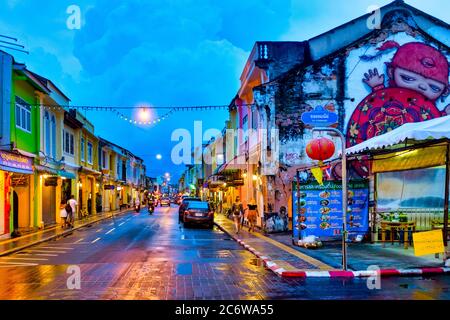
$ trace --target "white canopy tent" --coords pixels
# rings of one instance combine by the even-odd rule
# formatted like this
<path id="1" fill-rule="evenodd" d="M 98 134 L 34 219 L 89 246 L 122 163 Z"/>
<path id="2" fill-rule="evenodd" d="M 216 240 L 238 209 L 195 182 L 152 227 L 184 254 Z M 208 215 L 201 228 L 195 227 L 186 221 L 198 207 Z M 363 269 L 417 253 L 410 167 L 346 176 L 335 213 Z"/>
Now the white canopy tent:
<path id="1" fill-rule="evenodd" d="M 374 137 L 350 148 L 346 150 L 346 156 L 354 156 L 370 154 L 373 162 L 372 168 L 372 172 L 381 172 L 390 170 L 394 171 L 442 165 L 446 165 L 444 212 L 444 243 L 447 247 L 449 220 L 450 164 L 450 116 L 446 116 L 427 121 L 414 123 L 407 123 L 385 134 Z M 391 155 L 387 157 L 376 156 L 383 153 Z M 406 152 L 397 152 L 402 150 L 406 150 Z"/>
<path id="2" fill-rule="evenodd" d="M 412 123 L 407 123 L 383 135 L 377 136 L 365 141 L 346 150 L 346 155 L 352 155 L 367 152 L 365 151 L 384 149 L 388 147 L 400 144 L 408 140 L 422 141 L 429 140 L 450 139 L 450 116 L 447 116 L 422 122 Z"/>

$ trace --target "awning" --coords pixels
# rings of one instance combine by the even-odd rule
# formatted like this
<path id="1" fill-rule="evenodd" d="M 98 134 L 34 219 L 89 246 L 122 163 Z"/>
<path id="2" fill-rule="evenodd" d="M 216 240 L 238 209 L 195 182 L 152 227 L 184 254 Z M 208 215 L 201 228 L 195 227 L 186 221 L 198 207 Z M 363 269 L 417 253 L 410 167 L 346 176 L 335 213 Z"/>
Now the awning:
<path id="1" fill-rule="evenodd" d="M 59 170 L 44 166 L 40 165 L 34 165 L 35 170 L 39 173 L 47 174 L 49 175 L 58 176 L 59 174 Z"/>
<path id="2" fill-rule="evenodd" d="M 0 170 L 4 171 L 17 173 L 31 175 L 33 174 L 33 171 L 17 168 L 10 167 L 6 166 L 0 165 Z"/>
<path id="3" fill-rule="evenodd" d="M 414 148 L 410 150 L 399 151 L 395 151 L 391 153 L 380 155 L 373 155 L 372 173 L 388 172 L 410 170 L 437 167 L 443 165 L 445 165 L 447 156 L 447 143 L 441 143 L 434 145 L 426 146 L 422 148 Z"/>
<path id="4" fill-rule="evenodd" d="M 364 153 L 370 151 L 383 149 L 406 142 L 414 141 L 418 142 L 431 139 L 435 140 L 444 139 L 450 139 L 450 116 L 444 116 L 446 117 L 437 118 L 432 120 L 421 122 L 411 123 L 407 123 L 385 134 L 374 137 L 359 144 L 347 149 L 346 154 L 348 155 Z"/>
<path id="5" fill-rule="evenodd" d="M 246 159 L 245 155 L 241 154 L 236 156 L 231 160 L 217 168 L 214 173 L 215 174 L 222 173 L 226 171 L 234 171 L 243 170 L 247 169 L 248 163 Z"/>
<path id="6" fill-rule="evenodd" d="M 100 176 L 101 174 L 101 172 L 91 169 L 87 167 L 81 166 L 79 169 L 79 171 L 84 173 L 93 175 Z"/>
<path id="7" fill-rule="evenodd" d="M 76 175 L 74 173 L 63 170 L 59 170 L 58 173 L 59 176 L 69 179 L 76 179 Z"/>

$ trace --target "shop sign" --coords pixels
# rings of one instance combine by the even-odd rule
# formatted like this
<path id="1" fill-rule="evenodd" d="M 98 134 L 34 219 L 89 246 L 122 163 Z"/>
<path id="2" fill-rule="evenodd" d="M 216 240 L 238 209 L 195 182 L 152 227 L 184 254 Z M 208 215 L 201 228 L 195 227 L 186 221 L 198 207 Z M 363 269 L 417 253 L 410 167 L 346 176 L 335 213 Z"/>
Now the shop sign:
<path id="1" fill-rule="evenodd" d="M 16 168 L 17 169 L 33 171 L 32 164 L 32 159 L 18 154 L 13 154 L 8 152 L 2 151 L 0 151 L 0 165 L 12 168 Z"/>
<path id="2" fill-rule="evenodd" d="M 331 112 L 327 110 L 321 106 L 317 106 L 313 111 L 304 112 L 301 117 L 301 121 L 306 125 L 313 127 L 328 127 L 333 125 L 338 122 L 338 116 L 335 112 Z"/>
<path id="3" fill-rule="evenodd" d="M 294 237 L 298 239 L 299 226 L 302 238 L 312 235 L 319 237 L 323 240 L 334 240 L 341 239 L 343 217 L 342 212 L 342 185 L 340 181 L 326 181 L 321 185 L 315 182 L 304 183 L 300 184 L 300 192 L 297 194 L 296 182 L 293 183 L 293 227 Z M 347 229 L 349 233 L 350 240 L 358 235 L 365 235 L 369 232 L 368 221 L 368 217 L 369 187 L 367 182 L 362 180 L 357 182 L 356 180 L 349 183 L 348 187 L 349 211 L 347 217 Z M 300 211 L 297 210 L 298 194 L 300 197 Z"/>
<path id="4" fill-rule="evenodd" d="M 443 234 L 442 230 L 433 230 L 435 231 L 421 232 L 417 233 L 413 233 L 413 241 L 415 256 L 422 256 L 431 254 L 444 253 L 445 251 L 443 240 Z"/>
<path id="5" fill-rule="evenodd" d="M 56 177 L 50 177 L 45 179 L 45 186 L 57 186 L 58 184 L 58 178 Z"/>

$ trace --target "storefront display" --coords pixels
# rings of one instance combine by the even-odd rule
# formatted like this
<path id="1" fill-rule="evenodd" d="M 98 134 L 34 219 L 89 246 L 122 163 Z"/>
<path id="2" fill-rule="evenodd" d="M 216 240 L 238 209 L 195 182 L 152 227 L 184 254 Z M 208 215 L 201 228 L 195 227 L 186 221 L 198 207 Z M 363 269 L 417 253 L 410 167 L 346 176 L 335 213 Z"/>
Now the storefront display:
<path id="1" fill-rule="evenodd" d="M 385 221 L 394 221 L 407 220 L 404 222 L 415 222 L 418 231 L 430 230 L 443 224 L 445 195 L 443 186 L 445 185 L 445 166 L 431 168 L 412 170 L 378 173 L 376 186 L 377 192 L 377 214 Z"/>

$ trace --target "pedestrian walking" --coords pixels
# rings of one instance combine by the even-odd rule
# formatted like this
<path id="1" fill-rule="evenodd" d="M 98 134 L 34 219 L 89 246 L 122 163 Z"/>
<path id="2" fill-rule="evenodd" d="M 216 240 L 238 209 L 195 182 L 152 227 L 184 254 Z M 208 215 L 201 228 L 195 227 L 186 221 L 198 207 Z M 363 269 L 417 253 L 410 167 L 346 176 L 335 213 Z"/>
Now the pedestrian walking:
<path id="1" fill-rule="evenodd" d="M 254 232 L 254 229 L 255 227 L 258 214 L 257 204 L 256 203 L 255 199 L 251 199 L 248 205 L 248 208 L 247 219 L 249 223 L 249 232 Z"/>
<path id="2" fill-rule="evenodd" d="M 232 210 L 233 218 L 235 224 L 236 234 L 240 234 L 239 233 L 241 229 L 241 220 L 243 216 L 244 212 L 243 206 L 241 202 L 240 201 L 240 197 L 238 196 L 232 206 Z"/>
<path id="3" fill-rule="evenodd" d="M 60 208 L 60 216 L 62 223 L 62 228 L 64 229 L 68 227 L 67 218 L 68 213 L 67 212 L 65 208 L 65 205 L 61 205 Z"/>
<path id="4" fill-rule="evenodd" d="M 74 224 L 74 218 L 77 213 L 78 203 L 75 199 L 74 195 L 71 195 L 71 196 L 67 203 L 69 205 L 67 206 L 66 204 L 67 218 L 67 222 L 70 227 L 73 228 Z"/>

